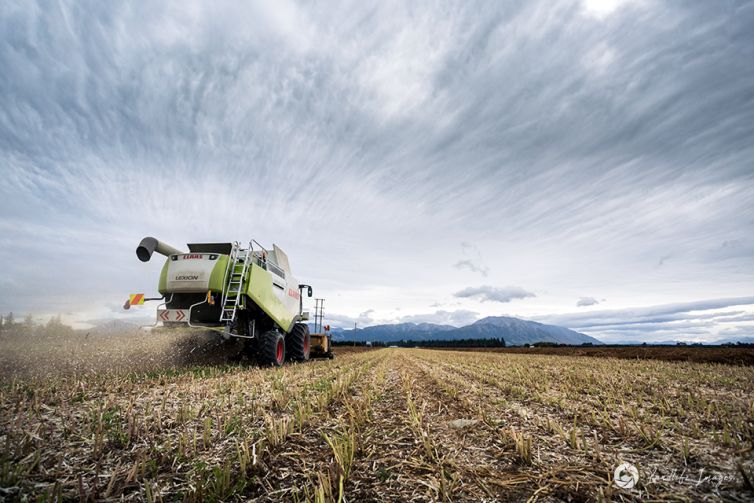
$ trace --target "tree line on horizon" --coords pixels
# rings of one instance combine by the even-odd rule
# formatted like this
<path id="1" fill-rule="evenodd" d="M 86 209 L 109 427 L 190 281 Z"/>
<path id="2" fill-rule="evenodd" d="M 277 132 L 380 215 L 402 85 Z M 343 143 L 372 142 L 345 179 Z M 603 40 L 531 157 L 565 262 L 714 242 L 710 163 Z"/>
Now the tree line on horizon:
<path id="1" fill-rule="evenodd" d="M 422 347 L 426 348 L 439 347 L 507 347 L 504 338 L 488 338 L 486 339 L 465 339 L 443 340 L 404 340 L 391 342 L 373 341 L 375 342 L 355 341 L 333 341 L 333 346 L 388 347 L 394 346 L 401 347 Z"/>
<path id="2" fill-rule="evenodd" d="M 18 335 L 61 335 L 72 334 L 76 331 L 72 327 L 63 323 L 60 315 L 52 316 L 47 322 L 42 324 L 35 322 L 31 314 L 27 314 L 21 322 L 16 321 L 12 311 L 8 315 L 0 316 L 0 334 L 11 333 Z"/>

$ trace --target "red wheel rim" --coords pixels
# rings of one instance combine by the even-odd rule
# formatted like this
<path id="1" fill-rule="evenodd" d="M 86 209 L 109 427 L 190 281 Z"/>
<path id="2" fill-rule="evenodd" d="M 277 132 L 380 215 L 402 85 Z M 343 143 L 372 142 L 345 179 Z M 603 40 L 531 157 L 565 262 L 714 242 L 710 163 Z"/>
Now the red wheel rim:
<path id="1" fill-rule="evenodd" d="M 304 343 L 303 348 L 305 356 L 306 355 L 308 355 L 309 351 L 310 342 L 310 338 L 309 334 L 306 334 L 304 338 Z"/>
<path id="2" fill-rule="evenodd" d="M 278 340 L 277 344 L 276 353 L 276 359 L 278 362 L 282 362 L 283 358 L 283 353 L 284 349 L 283 342 L 282 340 Z"/>

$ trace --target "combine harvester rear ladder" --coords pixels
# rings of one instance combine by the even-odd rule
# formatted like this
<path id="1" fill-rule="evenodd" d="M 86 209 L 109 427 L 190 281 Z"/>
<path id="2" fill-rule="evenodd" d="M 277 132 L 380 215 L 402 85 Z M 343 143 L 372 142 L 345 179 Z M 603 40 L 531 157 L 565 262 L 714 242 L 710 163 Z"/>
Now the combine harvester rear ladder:
<path id="1" fill-rule="evenodd" d="M 324 305 L 324 299 L 320 298 L 315 299 L 314 324 L 314 332 L 319 333 L 323 331 Z"/>
<path id="2" fill-rule="evenodd" d="M 251 243 L 247 249 L 241 249 L 237 241 L 233 246 L 229 259 L 226 275 L 230 274 L 229 280 L 226 284 L 222 299 L 222 312 L 220 320 L 226 322 L 227 326 L 226 330 L 229 331 L 232 326 L 235 322 L 238 309 L 241 305 L 243 288 L 246 278 L 246 274 L 250 265 L 252 254 L 252 248 Z"/>

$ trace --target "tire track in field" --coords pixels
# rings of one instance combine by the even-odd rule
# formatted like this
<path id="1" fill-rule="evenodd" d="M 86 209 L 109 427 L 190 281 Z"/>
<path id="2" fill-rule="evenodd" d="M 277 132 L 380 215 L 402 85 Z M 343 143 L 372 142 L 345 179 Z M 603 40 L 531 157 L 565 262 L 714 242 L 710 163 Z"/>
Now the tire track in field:
<path id="1" fill-rule="evenodd" d="M 243 494 L 258 501 L 303 500 L 313 500 L 317 491 L 322 491 L 328 499 L 338 496 L 339 469 L 333 460 L 333 450 L 325 439 L 325 433 L 333 439 L 348 429 L 353 409 L 358 406 L 370 392 L 376 370 L 385 357 L 377 353 L 364 358 L 358 358 L 355 366 L 348 369 L 349 384 L 322 407 L 317 410 L 303 411 L 306 416 L 301 422 L 297 418 L 293 428 L 279 443 L 266 447 L 254 482 Z M 293 401 L 306 406 L 318 399 L 321 390 L 315 389 Z"/>
<path id="2" fill-rule="evenodd" d="M 450 471 L 451 488 L 448 499 L 454 501 L 479 501 L 487 498 L 496 501 L 521 501 L 530 497 L 536 490 L 532 475 L 527 467 L 518 462 L 506 438 L 477 416 L 478 409 L 460 393 L 453 393 L 413 354 L 409 372 L 417 403 L 421 402 L 429 433 L 440 451 L 443 463 Z M 464 427 L 459 421 L 468 421 Z"/>
<path id="3" fill-rule="evenodd" d="M 360 445 L 359 454 L 354 461 L 351 481 L 347 495 L 350 501 L 428 501 L 433 499 L 430 490 L 432 470 L 422 462 L 415 437 L 406 417 L 406 398 L 402 373 L 406 361 L 396 352 L 390 351 L 388 357 L 382 390 L 375 390 L 379 394 L 372 403 L 370 416 L 363 426 L 360 436 Z"/>

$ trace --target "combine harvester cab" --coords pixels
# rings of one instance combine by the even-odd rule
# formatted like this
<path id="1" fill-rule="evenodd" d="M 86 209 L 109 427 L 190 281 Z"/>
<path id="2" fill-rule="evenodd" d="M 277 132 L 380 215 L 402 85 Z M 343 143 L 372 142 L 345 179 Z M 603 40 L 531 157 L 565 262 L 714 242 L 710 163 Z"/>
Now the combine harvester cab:
<path id="1" fill-rule="evenodd" d="M 252 240 L 246 249 L 238 243 L 190 243 L 186 253 L 150 237 L 142 239 L 136 251 L 138 259 L 146 263 L 156 251 L 167 257 L 160 276 L 158 290 L 162 297 L 146 299 L 140 294 L 132 295 L 124 308 L 150 300 L 165 300 L 157 309 L 157 323 L 169 328 L 199 328 L 217 331 L 225 338 L 244 338 L 247 353 L 264 363 L 279 366 L 286 360 L 305 361 L 310 358 L 311 340 L 307 323 L 308 313 L 303 311 L 303 290 L 312 297 L 312 288 L 308 285 L 300 284 L 291 273 L 287 255 L 277 246 L 273 244 L 273 250 L 267 250 Z"/>

